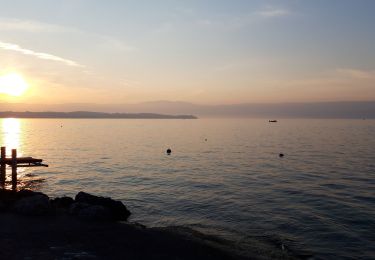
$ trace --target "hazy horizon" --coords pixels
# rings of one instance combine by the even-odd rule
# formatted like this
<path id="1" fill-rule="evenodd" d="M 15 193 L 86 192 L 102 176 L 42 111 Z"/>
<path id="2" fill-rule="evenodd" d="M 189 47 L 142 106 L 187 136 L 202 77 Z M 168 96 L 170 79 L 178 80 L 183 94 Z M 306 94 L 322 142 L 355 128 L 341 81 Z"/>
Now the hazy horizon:
<path id="1" fill-rule="evenodd" d="M 357 102 L 353 101 L 337 102 L 317 102 L 303 103 L 299 102 L 285 103 L 244 103 L 228 105 L 205 105 L 186 102 L 172 101 L 156 101 L 152 102 L 145 102 L 129 104 L 105 104 L 83 103 L 42 104 L 12 103 L 0 103 L 0 112 L 8 111 L 19 112 L 31 111 L 29 112 L 63 112 L 84 111 L 110 113 L 152 113 L 168 115 L 192 115 L 200 117 L 259 117 L 264 118 L 268 117 L 287 118 L 349 118 L 370 119 L 375 118 L 375 101 L 369 101 Z"/>

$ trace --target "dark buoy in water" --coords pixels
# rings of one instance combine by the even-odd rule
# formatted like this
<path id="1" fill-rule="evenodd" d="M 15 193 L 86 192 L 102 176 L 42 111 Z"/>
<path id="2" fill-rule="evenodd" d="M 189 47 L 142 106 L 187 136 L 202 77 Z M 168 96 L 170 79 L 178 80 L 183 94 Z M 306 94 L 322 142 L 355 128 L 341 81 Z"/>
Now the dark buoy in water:
<path id="1" fill-rule="evenodd" d="M 170 155 L 172 151 L 171 150 L 169 147 L 166 151 L 167 154 Z"/>
<path id="2" fill-rule="evenodd" d="M 207 138 L 205 138 L 205 141 L 207 141 Z"/>
<path id="3" fill-rule="evenodd" d="M 284 157 L 284 155 L 285 154 L 281 153 L 280 152 L 279 157 Z"/>

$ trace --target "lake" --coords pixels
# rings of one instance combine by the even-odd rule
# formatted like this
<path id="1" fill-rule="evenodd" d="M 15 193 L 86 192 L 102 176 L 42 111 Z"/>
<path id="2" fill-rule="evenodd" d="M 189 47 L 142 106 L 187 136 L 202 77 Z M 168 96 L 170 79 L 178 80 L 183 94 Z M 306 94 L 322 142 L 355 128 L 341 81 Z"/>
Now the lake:
<path id="1" fill-rule="evenodd" d="M 306 119 L 281 119 L 276 123 L 269 123 L 267 119 L 218 119 L 172 120 L 94 119 L 0 119 L 0 139 L 2 145 L 7 146 L 9 156 L 11 148 L 17 148 L 19 155 L 43 158 L 50 168 L 19 168 L 21 185 L 44 192 L 51 196 L 74 195 L 81 190 L 98 195 L 109 196 L 123 201 L 132 213 L 130 221 L 136 221 L 149 226 L 164 226 L 175 225 L 187 227 L 234 241 L 239 248 L 251 247 L 254 239 L 286 246 L 293 251 L 309 252 L 318 258 L 345 258 L 369 259 L 375 256 L 375 120 L 328 120 Z M 167 147 L 172 150 L 171 156 L 166 154 Z M 281 152 L 285 157 L 278 157 Z"/>

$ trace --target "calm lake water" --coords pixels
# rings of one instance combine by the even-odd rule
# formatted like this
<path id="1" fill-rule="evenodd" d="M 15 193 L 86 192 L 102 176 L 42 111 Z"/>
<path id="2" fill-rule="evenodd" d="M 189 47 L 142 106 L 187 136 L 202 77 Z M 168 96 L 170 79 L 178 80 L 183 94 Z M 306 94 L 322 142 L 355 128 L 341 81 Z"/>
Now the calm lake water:
<path id="1" fill-rule="evenodd" d="M 0 123 L 0 141 L 9 148 L 17 148 L 20 155 L 43 158 L 50 168 L 20 168 L 22 182 L 51 196 L 67 195 L 72 196 L 81 190 L 122 200 L 133 213 L 130 220 L 153 226 L 179 225 L 221 236 L 236 242 L 239 247 L 246 247 L 254 238 L 266 241 L 275 241 L 293 250 L 311 252 L 316 258 L 350 258 L 363 259 L 375 257 L 375 120 L 281 120 L 277 123 L 270 123 L 265 119 L 208 119 L 186 120 L 26 119 L 2 119 Z M 167 148 L 173 149 L 170 157 L 164 153 Z M 279 159 L 279 153 L 286 155 Z"/>

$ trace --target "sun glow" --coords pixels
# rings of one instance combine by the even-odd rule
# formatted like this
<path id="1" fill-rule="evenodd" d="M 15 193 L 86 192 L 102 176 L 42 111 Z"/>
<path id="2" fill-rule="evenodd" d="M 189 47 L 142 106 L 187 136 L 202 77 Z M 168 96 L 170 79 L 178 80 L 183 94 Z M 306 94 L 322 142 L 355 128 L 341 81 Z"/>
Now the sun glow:
<path id="1" fill-rule="evenodd" d="M 27 83 L 22 76 L 16 73 L 11 73 L 4 75 L 0 76 L 0 93 L 1 93 L 13 96 L 19 96 L 23 94 L 26 90 L 28 88 L 28 84 Z"/>

